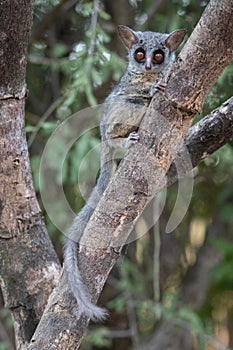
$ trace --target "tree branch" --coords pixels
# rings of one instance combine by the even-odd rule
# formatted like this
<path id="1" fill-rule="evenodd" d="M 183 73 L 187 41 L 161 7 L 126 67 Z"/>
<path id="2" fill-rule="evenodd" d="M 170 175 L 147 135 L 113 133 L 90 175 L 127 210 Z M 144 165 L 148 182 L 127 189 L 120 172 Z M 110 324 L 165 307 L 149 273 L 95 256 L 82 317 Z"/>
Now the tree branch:
<path id="1" fill-rule="evenodd" d="M 233 59 L 233 25 L 232 18 L 233 12 L 232 1 L 224 0 L 220 3 L 216 0 L 211 0 L 189 40 L 182 51 L 169 77 L 166 97 L 160 93 L 156 93 L 149 106 L 140 127 L 140 142 L 130 149 L 121 163 L 116 174 L 105 192 L 88 224 L 80 242 L 79 265 L 86 285 L 93 296 L 93 300 L 96 300 L 111 269 L 119 257 L 122 247 L 128 236 L 135 222 L 151 198 L 163 187 L 166 174 L 173 160 L 179 150 L 194 116 L 194 112 L 201 109 L 203 102 L 211 87 L 223 69 Z M 58 348 L 56 345 L 59 341 L 59 347 L 69 349 L 78 349 L 87 326 L 88 320 L 84 317 L 79 317 L 72 315 L 72 299 L 67 289 L 67 284 L 63 275 L 58 286 L 51 297 L 49 303 L 33 338 L 30 349 Z"/>

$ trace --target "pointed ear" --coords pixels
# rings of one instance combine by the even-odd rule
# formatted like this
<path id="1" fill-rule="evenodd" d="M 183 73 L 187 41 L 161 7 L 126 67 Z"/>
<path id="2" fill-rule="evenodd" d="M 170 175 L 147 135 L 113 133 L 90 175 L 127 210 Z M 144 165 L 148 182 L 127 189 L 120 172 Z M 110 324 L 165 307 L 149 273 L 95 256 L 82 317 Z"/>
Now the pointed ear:
<path id="1" fill-rule="evenodd" d="M 123 43 L 128 49 L 132 48 L 133 45 L 137 43 L 138 43 L 138 39 L 133 30 L 126 26 L 122 25 L 118 25 L 118 32 L 119 36 Z"/>
<path id="2" fill-rule="evenodd" d="M 170 51 L 171 52 L 175 51 L 179 46 L 182 42 L 186 34 L 186 30 L 182 29 L 180 30 L 178 30 L 171 33 L 165 41 L 165 45 L 167 46 Z"/>

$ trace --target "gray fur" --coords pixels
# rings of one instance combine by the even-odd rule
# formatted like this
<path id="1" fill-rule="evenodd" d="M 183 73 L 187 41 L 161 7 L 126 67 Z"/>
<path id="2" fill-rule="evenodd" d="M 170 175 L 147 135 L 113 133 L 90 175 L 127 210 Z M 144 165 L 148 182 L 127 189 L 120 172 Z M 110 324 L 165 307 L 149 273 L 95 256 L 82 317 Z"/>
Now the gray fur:
<path id="1" fill-rule="evenodd" d="M 68 286 L 77 301 L 79 314 L 83 314 L 95 321 L 100 320 L 104 320 L 107 314 L 106 310 L 99 307 L 91 302 L 91 297 L 87 289 L 82 280 L 78 267 L 78 243 L 84 231 L 86 226 L 107 186 L 114 171 L 114 156 L 115 150 L 119 147 L 124 147 L 126 142 L 130 137 L 130 133 L 137 130 L 142 118 L 151 99 L 151 90 L 158 79 L 163 77 L 174 61 L 174 51 L 182 41 L 185 34 L 182 30 L 169 34 L 165 34 L 150 32 L 136 32 L 125 26 L 119 26 L 119 34 L 121 39 L 128 50 L 128 66 L 125 73 L 120 80 L 118 84 L 113 90 L 107 98 L 104 104 L 100 126 L 102 143 L 100 175 L 96 185 L 87 203 L 76 217 L 69 231 L 69 237 L 66 242 L 64 248 L 64 265 L 68 280 Z M 149 58 L 155 49 L 163 50 L 164 56 L 164 61 L 160 64 L 152 64 L 150 71 L 146 70 L 144 65 L 135 61 L 134 54 L 137 48 L 143 48 Z"/>

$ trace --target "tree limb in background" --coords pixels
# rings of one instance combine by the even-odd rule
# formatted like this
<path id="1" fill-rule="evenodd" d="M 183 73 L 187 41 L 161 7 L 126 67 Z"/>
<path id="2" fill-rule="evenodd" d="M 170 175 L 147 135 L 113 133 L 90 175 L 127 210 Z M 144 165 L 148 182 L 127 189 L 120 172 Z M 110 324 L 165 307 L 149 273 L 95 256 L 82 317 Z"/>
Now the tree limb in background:
<path id="1" fill-rule="evenodd" d="M 139 131 L 140 137 L 140 143 L 131 148 L 122 161 L 116 174 L 105 192 L 88 224 L 80 242 L 79 265 L 86 285 L 95 300 L 96 300 L 112 268 L 120 256 L 121 249 L 137 219 L 150 199 L 161 189 L 167 172 L 179 149 L 187 133 L 196 111 L 200 111 L 204 101 L 212 86 L 224 68 L 233 59 L 233 25 L 232 18 L 233 12 L 232 1 L 224 0 L 220 3 L 216 0 L 211 0 L 175 64 L 168 81 L 166 97 L 159 93 L 155 95 L 144 117 Z M 89 321 L 83 316 L 77 319 L 72 313 L 72 307 L 70 295 L 67 291 L 67 284 L 63 275 L 57 288 L 51 296 L 47 307 L 31 343 L 30 349 L 44 349 L 52 347 L 70 349 L 77 349 L 80 345 Z"/>

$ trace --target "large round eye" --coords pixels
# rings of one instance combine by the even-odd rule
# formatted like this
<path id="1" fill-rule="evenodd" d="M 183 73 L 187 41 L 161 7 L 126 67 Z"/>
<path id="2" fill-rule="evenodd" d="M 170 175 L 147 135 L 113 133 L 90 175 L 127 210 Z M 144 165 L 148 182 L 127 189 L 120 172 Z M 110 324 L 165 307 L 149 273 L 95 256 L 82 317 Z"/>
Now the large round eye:
<path id="1" fill-rule="evenodd" d="M 155 63 L 159 64 L 163 62 L 164 60 L 164 52 L 161 50 L 157 50 L 155 51 L 154 51 L 153 55 L 153 59 L 155 62 Z"/>
<path id="2" fill-rule="evenodd" d="M 140 48 L 136 50 L 134 54 L 135 59 L 139 62 L 142 62 L 145 58 L 146 55 L 144 49 Z"/>

